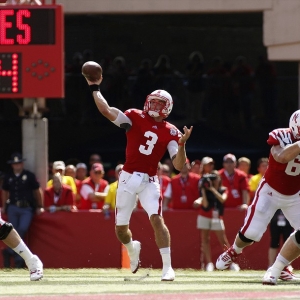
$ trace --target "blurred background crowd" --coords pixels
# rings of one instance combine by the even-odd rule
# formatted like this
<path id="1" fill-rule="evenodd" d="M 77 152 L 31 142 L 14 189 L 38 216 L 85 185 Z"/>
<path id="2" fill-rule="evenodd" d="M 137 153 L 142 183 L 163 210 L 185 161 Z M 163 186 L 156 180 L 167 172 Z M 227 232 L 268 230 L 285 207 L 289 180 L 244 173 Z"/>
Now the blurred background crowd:
<path id="1" fill-rule="evenodd" d="M 146 95 L 157 88 L 165 89 L 170 92 L 174 100 L 174 107 L 169 120 L 180 129 L 185 125 L 194 125 L 194 132 L 187 146 L 188 157 L 194 159 L 208 155 L 213 156 L 220 167 L 225 153 L 232 152 L 239 156 L 247 156 L 254 160 L 267 155 L 269 149 L 266 144 L 268 132 L 277 127 L 285 127 L 287 118 L 297 106 L 297 62 L 269 62 L 262 41 L 262 13 L 244 13 L 246 14 L 134 15 L 65 15 L 65 97 L 61 99 L 46 99 L 46 108 L 42 115 L 49 119 L 49 160 L 65 160 L 74 157 L 86 163 L 90 153 L 101 152 L 107 170 L 123 160 L 125 140 L 123 131 L 112 125 L 100 115 L 96 108 L 81 72 L 82 63 L 91 59 L 101 63 L 104 73 L 104 80 L 100 88 L 110 104 L 124 110 L 133 107 L 142 108 Z M 6 141 L 6 147 L 0 149 L 1 157 L 9 157 L 13 151 L 21 151 L 21 119 L 28 116 L 22 109 L 21 100 L 0 99 L 0 139 Z M 8 169 L 4 159 L 0 163 L 0 170 Z"/>

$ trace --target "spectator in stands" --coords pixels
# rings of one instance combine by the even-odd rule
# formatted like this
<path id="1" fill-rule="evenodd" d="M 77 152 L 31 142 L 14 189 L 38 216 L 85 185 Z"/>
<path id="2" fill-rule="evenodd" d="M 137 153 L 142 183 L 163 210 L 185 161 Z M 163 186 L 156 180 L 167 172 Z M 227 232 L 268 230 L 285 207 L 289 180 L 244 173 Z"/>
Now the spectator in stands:
<path id="1" fill-rule="evenodd" d="M 230 87 L 231 83 L 230 72 L 224 67 L 222 58 L 219 56 L 213 57 L 212 67 L 207 70 L 206 77 L 207 88 L 205 104 L 203 108 L 205 115 L 210 116 L 214 116 L 213 120 L 214 119 L 218 119 L 222 120 L 222 124 L 218 125 L 228 127 L 229 123 L 228 119 L 231 115 L 233 110 L 232 103 L 230 100 Z"/>
<path id="2" fill-rule="evenodd" d="M 202 168 L 201 161 L 197 159 L 193 161 L 192 161 L 191 165 L 191 169 L 190 172 L 200 175 L 201 175 L 201 170 Z"/>
<path id="3" fill-rule="evenodd" d="M 115 205 L 117 188 L 118 185 L 119 175 L 123 168 L 123 164 L 118 164 L 115 168 L 115 175 L 116 181 L 110 184 L 109 183 L 109 188 L 107 194 L 104 201 L 103 210 L 106 217 L 107 217 L 110 215 L 110 211 L 115 209 Z"/>
<path id="4" fill-rule="evenodd" d="M 63 184 L 65 184 L 71 187 L 73 194 L 75 195 L 77 194 L 77 190 L 75 182 L 73 178 L 65 175 L 65 163 L 62 161 L 54 161 L 52 170 L 53 174 L 57 173 L 58 171 L 62 176 L 62 180 Z M 53 185 L 53 181 L 51 178 L 47 183 L 47 187 L 51 187 Z"/>
<path id="5" fill-rule="evenodd" d="M 76 176 L 76 174 L 77 170 L 75 166 L 71 164 L 70 164 L 66 166 L 65 172 L 65 176 L 69 176 L 73 178 L 74 182 L 75 182 L 76 188 L 77 193 L 74 196 L 74 203 L 78 209 L 79 207 L 80 209 L 80 201 L 81 197 L 80 192 L 82 184 L 82 181 L 77 179 Z"/>
<path id="6" fill-rule="evenodd" d="M 249 181 L 250 199 L 251 203 L 253 199 L 256 191 L 258 187 L 260 182 L 266 171 L 269 163 L 269 159 L 266 157 L 261 157 L 257 162 L 257 169 L 258 173 L 257 174 L 252 176 Z"/>
<path id="7" fill-rule="evenodd" d="M 74 206 L 74 195 L 70 187 L 62 183 L 62 175 L 59 173 L 55 173 L 53 176 L 53 186 L 46 188 L 44 192 L 44 202 L 45 210 L 51 212 L 49 213 L 53 213 L 57 211 L 67 211 L 76 210 L 76 206 Z"/>
<path id="8" fill-rule="evenodd" d="M 99 154 L 95 153 L 93 154 L 91 154 L 89 158 L 89 169 L 91 169 L 92 165 L 95 163 L 102 163 L 102 158 Z"/>
<path id="9" fill-rule="evenodd" d="M 200 175 L 190 172 L 191 165 L 188 159 L 186 163 L 178 175 L 174 176 L 171 180 L 171 194 L 165 193 L 165 196 L 171 199 L 170 206 L 174 209 L 193 209 L 193 204 L 195 200 L 199 198 L 199 190 L 198 186 L 199 186 Z"/>
<path id="10" fill-rule="evenodd" d="M 53 170 L 52 172 L 53 168 L 53 161 L 49 161 L 48 164 L 48 180 L 51 180 L 53 176 Z"/>
<path id="11" fill-rule="evenodd" d="M 242 126 L 248 129 L 252 127 L 252 119 L 251 121 L 252 113 L 251 107 L 254 94 L 254 72 L 251 66 L 247 62 L 246 58 L 243 56 L 238 56 L 235 61 L 235 64 L 232 69 L 231 73 L 233 88 L 233 92 L 237 103 L 241 108 L 243 119 Z"/>
<path id="12" fill-rule="evenodd" d="M 24 169 L 24 160 L 21 154 L 16 152 L 11 155 L 11 159 L 7 163 L 11 165 L 12 171 L 6 174 L 3 181 L 2 192 L 2 212 L 7 214 L 7 218 L 23 240 L 30 226 L 34 213 L 40 214 L 44 211 L 43 206 L 43 199 L 42 190 L 38 182 L 34 173 Z M 21 256 L 17 255 L 11 248 L 6 248 L 3 250 L 4 260 L 4 266 L 8 268 L 10 267 L 10 257 L 13 256 L 15 263 L 15 268 L 24 268 L 24 261 Z"/>
<path id="13" fill-rule="evenodd" d="M 203 176 L 205 174 L 210 174 L 214 169 L 214 162 L 213 158 L 206 156 L 207 157 L 203 157 L 201 161 L 201 171 L 200 175 Z"/>
<path id="14" fill-rule="evenodd" d="M 187 97 L 186 102 L 187 100 L 187 116 L 190 121 L 199 121 L 204 120 L 203 110 L 204 94 L 204 77 L 203 79 L 204 71 L 204 59 L 202 53 L 198 51 L 193 51 L 189 56 L 189 60 L 186 66 L 186 81 Z"/>
<path id="15" fill-rule="evenodd" d="M 240 157 L 238 160 L 237 168 L 242 171 L 246 173 L 248 181 L 248 183 L 250 179 L 253 175 L 250 172 L 251 164 L 251 160 L 249 158 L 245 157 Z"/>
<path id="16" fill-rule="evenodd" d="M 171 90 L 171 83 L 173 78 L 175 74 L 173 69 L 172 69 L 169 56 L 163 54 L 158 57 L 158 58 L 153 68 L 154 76 L 154 88 L 157 89 Z"/>
<path id="17" fill-rule="evenodd" d="M 74 165 L 70 164 L 65 167 L 65 171 L 64 175 L 67 176 L 69 176 L 73 178 L 73 180 L 76 176 L 76 167 Z"/>
<path id="18" fill-rule="evenodd" d="M 225 233 L 225 228 L 223 220 L 224 208 L 223 204 L 227 198 L 227 188 L 222 185 L 221 177 L 215 170 L 210 173 L 206 173 L 200 180 L 200 196 L 193 204 L 194 208 L 200 208 L 197 219 L 197 229 L 200 229 L 201 246 L 203 257 L 206 263 L 205 271 L 214 271 L 214 265 L 212 261 L 210 243 L 210 235 L 211 231 L 214 231 L 223 250 L 224 245 L 230 247 L 228 240 Z M 233 263 L 230 267 L 232 270 L 239 271 L 239 266 Z"/>
<path id="19" fill-rule="evenodd" d="M 233 208 L 236 207 L 242 210 L 247 210 L 249 203 L 249 187 L 246 174 L 242 171 L 236 168 L 236 158 L 233 154 L 229 153 L 224 156 L 223 161 L 223 169 L 220 170 L 219 173 L 221 176 L 223 184 L 228 190 L 228 197 L 224 205 L 226 208 L 229 207 Z"/>
<path id="20" fill-rule="evenodd" d="M 116 181 L 117 180 L 116 175 L 115 169 L 111 169 L 113 168 L 109 169 L 108 170 L 105 174 L 105 178 L 108 182 L 110 184 Z"/>
<path id="21" fill-rule="evenodd" d="M 81 202 L 80 209 L 102 209 L 104 202 L 105 198 L 107 195 L 109 189 L 109 185 L 107 181 L 103 179 L 105 173 L 102 163 L 94 163 L 90 171 L 90 176 L 82 182 L 82 185 L 80 193 L 81 195 Z"/>
<path id="22" fill-rule="evenodd" d="M 176 175 L 174 167 L 172 163 L 171 159 L 167 158 L 163 160 L 163 165 L 167 165 L 169 168 L 169 173 L 171 178 L 175 176 Z"/>
<path id="23" fill-rule="evenodd" d="M 273 62 L 268 61 L 266 55 L 261 55 L 258 59 L 258 65 L 255 71 L 255 76 L 259 87 L 260 97 L 263 109 L 263 124 L 271 127 L 272 128 L 277 127 L 278 117 L 278 108 L 277 85 L 277 72 Z M 268 116 L 272 116 L 271 118 Z"/>
<path id="24" fill-rule="evenodd" d="M 165 164 L 160 164 L 159 167 L 159 174 L 166 176 L 169 176 L 167 177 L 171 178 L 170 168 L 169 165 Z"/>
<path id="25" fill-rule="evenodd" d="M 72 62 L 66 66 L 66 70 L 65 68 L 66 73 L 79 74 L 81 73 L 81 69 L 84 62 L 83 60 L 83 56 L 81 52 L 77 51 L 73 54 L 72 58 Z"/>
<path id="26" fill-rule="evenodd" d="M 137 72 L 137 76 L 133 89 L 134 91 L 133 96 L 135 99 L 135 107 L 142 107 L 144 103 L 144 101 L 147 95 L 151 93 L 154 89 L 154 73 L 152 69 L 152 61 L 148 58 L 141 60 L 141 62 L 139 68 Z"/>
<path id="27" fill-rule="evenodd" d="M 78 163 L 76 166 L 76 179 L 82 181 L 87 178 L 87 167 L 85 163 Z"/>
<path id="28" fill-rule="evenodd" d="M 125 109 L 124 104 L 130 100 L 128 96 L 128 77 L 130 72 L 127 67 L 125 58 L 122 56 L 116 56 L 113 60 L 108 69 L 105 73 L 110 79 L 108 92 L 107 96 L 111 102 L 113 106 L 121 107 Z"/>

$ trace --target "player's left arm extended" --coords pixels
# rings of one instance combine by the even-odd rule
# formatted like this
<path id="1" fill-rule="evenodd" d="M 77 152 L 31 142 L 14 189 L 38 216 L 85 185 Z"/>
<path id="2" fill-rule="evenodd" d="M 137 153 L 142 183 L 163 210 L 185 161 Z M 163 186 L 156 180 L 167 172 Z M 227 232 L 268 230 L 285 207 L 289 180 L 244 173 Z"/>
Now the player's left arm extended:
<path id="1" fill-rule="evenodd" d="M 300 153 L 300 141 L 294 142 L 296 143 L 285 145 L 287 146 L 282 147 L 279 145 L 272 146 L 271 151 L 271 153 L 273 157 L 277 162 L 285 164 L 292 160 L 294 160 Z"/>
<path id="2" fill-rule="evenodd" d="M 183 129 L 184 130 L 184 134 L 182 135 L 178 141 L 178 151 L 176 155 L 172 157 L 172 161 L 174 166 L 176 170 L 181 171 L 181 170 L 186 162 L 186 155 L 185 144 L 189 137 L 190 137 L 193 127 L 187 128 L 185 125 Z"/>

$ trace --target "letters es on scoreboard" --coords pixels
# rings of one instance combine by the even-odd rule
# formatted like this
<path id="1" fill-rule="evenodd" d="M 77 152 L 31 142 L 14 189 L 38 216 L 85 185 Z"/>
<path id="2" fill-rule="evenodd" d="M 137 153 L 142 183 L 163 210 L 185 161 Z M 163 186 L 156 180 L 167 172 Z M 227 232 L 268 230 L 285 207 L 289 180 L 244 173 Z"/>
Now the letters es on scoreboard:
<path id="1" fill-rule="evenodd" d="M 55 13 L 54 9 L 4 9 L 0 8 L 0 45 L 4 46 L 7 45 L 34 45 L 55 44 Z"/>

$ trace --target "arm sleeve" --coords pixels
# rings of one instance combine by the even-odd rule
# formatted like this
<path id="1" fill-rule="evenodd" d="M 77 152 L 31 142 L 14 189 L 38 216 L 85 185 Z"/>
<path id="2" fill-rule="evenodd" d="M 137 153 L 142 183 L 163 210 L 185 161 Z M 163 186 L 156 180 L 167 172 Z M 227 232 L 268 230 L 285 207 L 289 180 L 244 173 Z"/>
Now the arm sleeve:
<path id="1" fill-rule="evenodd" d="M 84 184 L 81 189 L 80 193 L 83 198 L 86 199 L 87 199 L 89 194 L 92 193 L 94 193 L 94 190 L 89 185 L 85 184 Z"/>
<path id="2" fill-rule="evenodd" d="M 104 189 L 103 193 L 104 191 L 104 193 L 108 193 L 108 192 L 110 188 L 109 183 Z"/>
<path id="3" fill-rule="evenodd" d="M 119 113 L 116 119 L 113 121 L 111 122 L 113 123 L 117 126 L 123 128 L 131 127 L 132 126 L 132 122 L 129 117 L 128 117 L 121 111 L 119 111 Z"/>
<path id="4" fill-rule="evenodd" d="M 173 141 L 170 141 L 167 147 L 169 154 L 169 155 L 172 160 L 172 157 L 178 153 L 178 144 L 175 140 L 171 140 Z"/>

